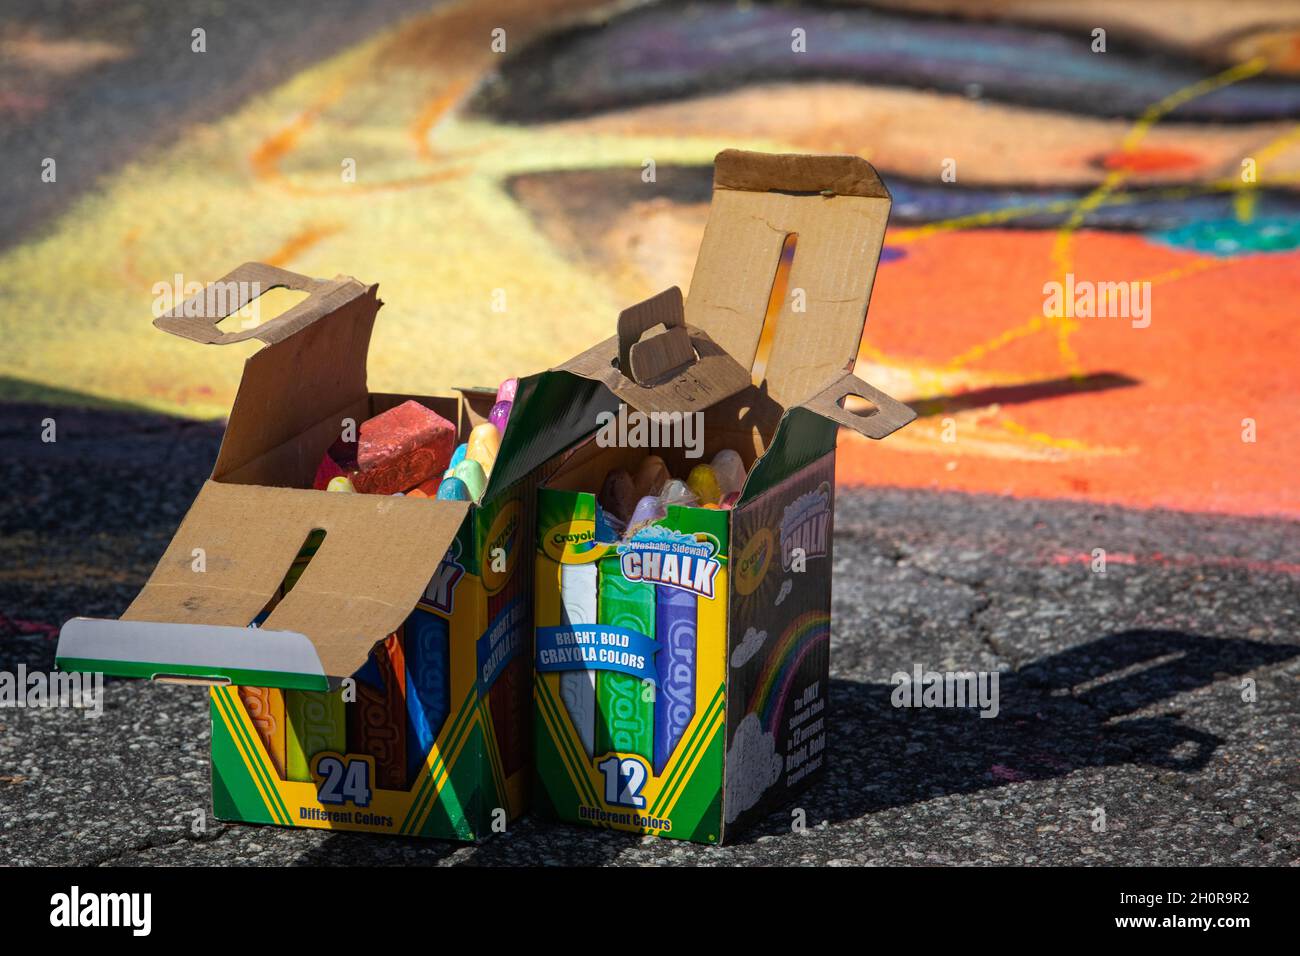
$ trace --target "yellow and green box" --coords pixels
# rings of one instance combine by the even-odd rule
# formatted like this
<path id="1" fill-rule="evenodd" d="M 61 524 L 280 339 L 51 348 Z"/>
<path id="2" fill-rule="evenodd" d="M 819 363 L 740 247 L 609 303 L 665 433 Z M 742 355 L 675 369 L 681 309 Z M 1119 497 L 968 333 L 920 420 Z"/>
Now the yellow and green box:
<path id="1" fill-rule="evenodd" d="M 570 360 L 559 371 L 600 386 L 619 408 L 617 429 L 594 421 L 595 434 L 539 488 L 536 543 L 535 752 L 539 805 L 564 821 L 708 843 L 720 842 L 783 804 L 826 769 L 835 443 L 840 425 L 872 439 L 883 438 L 915 417 L 911 410 L 852 374 L 888 216 L 890 195 L 870 165 L 856 157 L 773 156 L 729 150 L 717 156 L 713 197 L 688 300 L 674 287 L 620 313 L 616 335 Z M 614 468 L 636 474 L 643 456 L 654 451 L 679 480 L 725 448 L 738 452 L 746 468 L 745 484 L 732 508 L 667 506 L 665 517 L 620 536 L 603 514 L 597 494 Z M 658 434 L 659 444 L 647 448 L 638 436 Z"/>
<path id="2" fill-rule="evenodd" d="M 317 462 L 344 430 L 413 397 L 457 425 L 460 440 L 488 417 L 495 392 L 464 388 L 447 397 L 372 393 L 366 385 L 366 354 L 379 302 L 376 288 L 349 278 L 313 279 L 258 264 L 246 264 L 156 322 L 164 329 L 204 343 L 221 344 L 258 337 L 265 345 L 247 360 L 216 464 L 149 580 L 119 620 L 75 618 L 61 628 L 57 666 L 118 676 L 211 685 L 213 809 L 220 820 L 472 840 L 501 829 L 528 807 L 531 778 L 531 543 L 536 486 L 564 450 L 584 435 L 572 388 L 562 392 L 570 417 L 555 414 L 556 388 L 541 376 L 523 377 L 487 488 L 479 503 L 311 490 Z M 222 332 L 218 321 L 276 285 L 308 293 L 296 307 L 250 330 Z"/>

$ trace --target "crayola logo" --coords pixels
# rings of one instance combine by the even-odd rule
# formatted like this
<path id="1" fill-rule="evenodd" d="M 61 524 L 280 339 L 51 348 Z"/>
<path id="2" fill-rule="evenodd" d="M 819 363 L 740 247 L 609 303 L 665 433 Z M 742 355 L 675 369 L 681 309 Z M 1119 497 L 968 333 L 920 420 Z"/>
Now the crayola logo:
<path id="1" fill-rule="evenodd" d="M 561 563 L 570 564 L 583 564 L 593 562 L 604 556 L 608 549 L 606 545 L 599 544 L 596 539 L 596 526 L 593 519 L 572 519 L 549 529 L 542 538 L 542 547 L 547 556 Z"/>
<path id="2" fill-rule="evenodd" d="M 751 595 L 761 584 L 771 563 L 775 547 L 775 537 L 769 528 L 760 528 L 747 542 L 733 563 L 734 587 L 740 595 Z"/>
<path id="3" fill-rule="evenodd" d="M 504 587 L 515 566 L 521 509 L 519 501 L 510 501 L 496 516 L 486 536 L 484 550 L 480 560 L 482 581 L 487 594 L 494 594 Z M 505 555 L 504 567 L 497 562 L 498 551 L 503 551 Z"/>

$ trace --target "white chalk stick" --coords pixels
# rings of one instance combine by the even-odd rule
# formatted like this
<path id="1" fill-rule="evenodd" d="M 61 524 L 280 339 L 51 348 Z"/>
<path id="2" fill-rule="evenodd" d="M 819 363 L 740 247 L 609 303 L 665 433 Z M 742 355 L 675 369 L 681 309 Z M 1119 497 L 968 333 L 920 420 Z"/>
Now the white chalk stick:
<path id="1" fill-rule="evenodd" d="M 560 678 L 561 697 L 587 754 L 593 755 L 596 720 L 596 671 L 562 671 Z M 597 623 L 597 565 L 587 564 L 562 565 L 561 570 L 561 600 L 565 623 L 571 626 Z"/>

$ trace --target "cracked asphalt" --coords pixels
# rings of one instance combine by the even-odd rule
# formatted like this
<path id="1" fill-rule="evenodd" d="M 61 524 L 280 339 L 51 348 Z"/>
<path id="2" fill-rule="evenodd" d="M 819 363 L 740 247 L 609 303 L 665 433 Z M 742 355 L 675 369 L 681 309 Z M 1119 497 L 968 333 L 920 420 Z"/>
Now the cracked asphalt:
<path id="1" fill-rule="evenodd" d="M 798 801 L 808 828 L 793 833 L 791 813 L 779 811 L 722 849 L 571 827 L 526 817 L 504 835 L 472 845 L 224 824 L 211 819 L 208 771 L 209 720 L 204 690 L 110 680 L 103 717 L 91 720 L 78 710 L 0 710 L 0 864 L 705 864 L 1182 864 L 1279 865 L 1300 863 L 1300 767 L 1297 763 L 1300 565 L 1294 521 L 1131 511 L 1097 505 L 859 488 L 837 496 L 829 772 Z M 56 628 L 70 616 L 119 614 L 143 582 L 203 479 L 217 451 L 221 427 L 126 411 L 79 411 L 13 403 L 0 406 L 0 670 L 51 668 Z M 890 675 L 919 665 L 930 670 L 997 670 L 999 714 L 892 707 Z M 38 440 L 46 416 L 57 420 L 57 443 Z M 1108 556 L 1104 575 L 1091 562 L 1098 547 Z"/>

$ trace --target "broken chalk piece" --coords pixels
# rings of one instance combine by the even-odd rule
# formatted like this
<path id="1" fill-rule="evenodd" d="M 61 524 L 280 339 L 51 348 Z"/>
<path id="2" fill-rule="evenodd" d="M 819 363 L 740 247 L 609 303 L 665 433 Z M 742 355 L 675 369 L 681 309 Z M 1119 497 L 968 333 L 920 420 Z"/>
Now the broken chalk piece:
<path id="1" fill-rule="evenodd" d="M 414 400 L 409 400 L 362 423 L 358 448 L 358 472 L 352 476 L 353 485 L 361 493 L 387 494 L 412 488 L 429 478 L 440 474 L 448 466 L 455 442 L 456 430 L 452 423 Z"/>
<path id="2" fill-rule="evenodd" d="M 499 386 L 496 396 L 496 402 L 513 402 L 516 396 L 518 387 L 518 379 L 513 377 L 505 379 Z"/>
<path id="3" fill-rule="evenodd" d="M 340 475 L 331 479 L 326 486 L 326 490 L 330 492 L 343 493 L 355 493 L 356 490 L 351 480 L 345 475 Z"/>
<path id="4" fill-rule="evenodd" d="M 447 471 L 449 471 L 453 469 L 465 459 L 468 445 L 462 441 L 454 450 L 450 459 Z"/>

